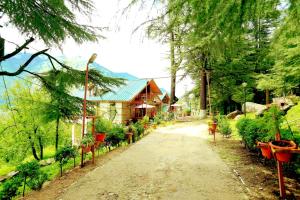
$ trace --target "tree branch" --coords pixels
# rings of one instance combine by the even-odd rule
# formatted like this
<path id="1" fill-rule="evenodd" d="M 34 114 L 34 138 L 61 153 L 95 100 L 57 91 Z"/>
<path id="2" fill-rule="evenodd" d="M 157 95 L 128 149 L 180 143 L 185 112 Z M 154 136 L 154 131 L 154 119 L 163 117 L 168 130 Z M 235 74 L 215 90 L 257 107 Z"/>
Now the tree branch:
<path id="1" fill-rule="evenodd" d="M 2 71 L 0 71 L 0 76 L 14 76 L 18 75 L 24 71 L 25 69 L 30 63 L 34 58 L 40 55 L 45 53 L 48 49 L 44 49 L 46 50 L 43 50 L 31 55 L 31 56 L 24 64 L 20 66 L 18 70 L 14 72 Z"/>
<path id="2" fill-rule="evenodd" d="M 6 56 L 0 57 L 0 62 L 4 61 L 5 60 L 14 56 L 20 52 L 25 48 L 26 48 L 26 46 L 30 43 L 34 41 L 34 38 L 30 37 L 32 38 L 29 38 L 28 41 L 27 39 L 25 43 L 16 49 L 11 53 L 4 55 Z"/>

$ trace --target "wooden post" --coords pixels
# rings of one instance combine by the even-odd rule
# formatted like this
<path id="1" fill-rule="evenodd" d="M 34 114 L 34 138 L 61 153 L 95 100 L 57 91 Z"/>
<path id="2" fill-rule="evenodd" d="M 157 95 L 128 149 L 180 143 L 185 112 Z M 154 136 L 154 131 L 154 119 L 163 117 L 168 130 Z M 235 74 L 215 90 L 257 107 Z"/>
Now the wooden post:
<path id="1" fill-rule="evenodd" d="M 95 118 L 93 115 L 92 120 L 92 133 L 94 140 L 96 139 L 95 130 Z M 91 150 L 92 150 L 92 163 L 95 164 L 95 140 L 94 143 Z"/>
<path id="2" fill-rule="evenodd" d="M 286 192 L 284 183 L 284 179 L 282 169 L 282 162 L 278 161 L 277 160 L 277 164 L 278 180 L 280 192 L 280 197 L 284 199 L 286 198 Z"/>
<path id="3" fill-rule="evenodd" d="M 200 93 L 200 118 L 203 119 L 206 117 L 206 92 L 207 94 L 206 88 L 207 90 L 206 85 L 206 76 L 205 69 L 202 69 L 201 72 L 201 78 L 200 82 L 201 80 Z"/>
<path id="4" fill-rule="evenodd" d="M 284 199 L 286 196 L 286 192 L 284 182 L 284 180 L 282 168 L 282 162 L 281 162 L 277 160 L 277 166 L 278 180 L 280 193 L 280 197 Z M 279 130 L 278 126 L 277 128 L 276 126 L 277 132 L 275 135 L 275 140 L 277 141 L 281 140 L 281 136 Z M 275 159 L 276 157 L 276 152 L 274 153 L 275 155 Z"/>

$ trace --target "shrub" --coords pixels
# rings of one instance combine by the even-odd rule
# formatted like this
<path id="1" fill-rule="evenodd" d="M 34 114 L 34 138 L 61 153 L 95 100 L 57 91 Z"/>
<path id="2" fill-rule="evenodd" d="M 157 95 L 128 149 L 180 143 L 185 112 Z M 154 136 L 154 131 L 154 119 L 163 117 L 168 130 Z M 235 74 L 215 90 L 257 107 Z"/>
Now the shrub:
<path id="1" fill-rule="evenodd" d="M 30 188 L 34 190 L 39 190 L 41 189 L 44 182 L 47 181 L 48 177 L 49 176 L 45 173 L 39 172 L 41 173 L 38 173 L 36 177 L 32 179 L 30 179 L 27 183 L 27 184 L 29 187 Z"/>
<path id="2" fill-rule="evenodd" d="M 270 111 L 265 112 L 263 117 L 259 117 L 255 119 L 253 119 L 243 118 L 238 121 L 236 126 L 240 135 L 245 143 L 246 147 L 247 147 L 251 150 L 255 149 L 257 140 L 258 141 L 264 142 L 268 142 L 271 141 L 275 139 L 275 133 L 278 131 L 282 132 L 281 133 L 281 138 L 284 139 L 289 139 L 293 138 L 291 132 L 285 129 L 280 129 L 280 124 L 282 121 L 282 114 L 283 114 L 278 108 L 273 106 L 268 110 Z"/>
<path id="3" fill-rule="evenodd" d="M 75 166 L 75 159 L 77 155 L 78 152 L 77 152 L 76 148 L 75 148 L 71 146 L 66 146 L 62 148 L 57 151 L 55 155 L 55 160 L 59 162 L 60 168 L 60 174 L 62 177 L 63 165 L 66 164 L 69 160 L 69 159 L 73 158 L 74 162 L 74 168 Z"/>
<path id="4" fill-rule="evenodd" d="M 220 133 L 224 136 L 228 136 L 232 133 L 232 129 L 231 131 L 229 120 L 225 117 L 227 116 L 219 116 L 218 121 L 218 129 Z"/>
<path id="5" fill-rule="evenodd" d="M 27 185 L 32 189 L 39 189 L 41 188 L 43 183 L 47 180 L 47 176 L 40 170 L 40 166 L 38 162 L 36 161 L 31 161 L 17 166 L 17 169 L 19 172 L 18 176 L 23 180 L 23 195 L 24 197 L 25 189 L 26 185 Z"/>
<path id="6" fill-rule="evenodd" d="M 106 140 L 106 142 L 114 146 L 114 145 L 118 145 L 120 142 L 125 140 L 125 131 L 123 125 L 115 124 L 114 124 L 112 128 L 108 133 L 105 140 Z"/>
<path id="7" fill-rule="evenodd" d="M 86 133 L 82 139 L 81 144 L 81 145 L 85 146 L 89 146 L 93 145 L 95 141 L 94 137 L 91 133 L 87 133 L 87 135 Z"/>
<path id="8" fill-rule="evenodd" d="M 149 117 L 147 115 L 143 117 L 141 121 L 140 121 L 143 126 L 150 124 L 149 123 Z"/>
<path id="9" fill-rule="evenodd" d="M 2 186 L 2 190 L 0 192 L 0 199 L 5 200 L 9 200 L 13 198 L 13 197 L 18 195 L 19 194 L 18 189 L 22 184 L 22 180 L 18 177 L 14 177 L 4 182 Z"/>
<path id="10" fill-rule="evenodd" d="M 102 118 L 97 118 L 95 122 L 95 131 L 98 133 L 106 133 L 110 131 L 112 127 L 112 122 L 106 119 Z"/>
<path id="11" fill-rule="evenodd" d="M 143 134 L 145 130 L 143 124 L 142 125 L 141 121 L 139 121 L 135 123 L 134 126 L 136 129 L 138 137 Z"/>
<path id="12" fill-rule="evenodd" d="M 153 119 L 153 123 L 159 125 L 161 123 L 162 119 L 162 115 L 160 114 L 156 114 L 158 115 L 155 115 Z"/>

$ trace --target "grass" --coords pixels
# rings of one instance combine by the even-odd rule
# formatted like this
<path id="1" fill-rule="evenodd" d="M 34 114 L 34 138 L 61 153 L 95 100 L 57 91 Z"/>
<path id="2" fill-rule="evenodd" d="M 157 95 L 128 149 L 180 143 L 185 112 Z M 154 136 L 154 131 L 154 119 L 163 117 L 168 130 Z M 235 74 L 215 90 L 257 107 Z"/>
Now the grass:
<path id="1" fill-rule="evenodd" d="M 0 161 L 0 167 L 1 165 L 0 170 L 0 176 L 3 176 L 9 173 L 10 172 L 15 170 L 15 165 L 9 164 L 10 163 L 5 163 Z"/>
<path id="2" fill-rule="evenodd" d="M 290 126 L 293 131 L 300 132 L 300 128 L 299 124 L 300 120 L 300 104 L 299 104 L 295 106 L 294 106 L 289 110 L 285 116 L 286 118 L 284 119 L 288 121 Z M 284 124 L 286 122 L 285 120 Z M 286 123 L 285 125 L 287 125 Z"/>

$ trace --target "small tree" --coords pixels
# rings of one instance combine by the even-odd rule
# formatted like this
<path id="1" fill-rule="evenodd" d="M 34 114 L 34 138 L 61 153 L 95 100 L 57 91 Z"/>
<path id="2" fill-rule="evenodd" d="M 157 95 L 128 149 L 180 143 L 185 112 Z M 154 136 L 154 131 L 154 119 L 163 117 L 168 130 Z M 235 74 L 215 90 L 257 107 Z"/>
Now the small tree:
<path id="1" fill-rule="evenodd" d="M 16 177 L 14 177 L 4 182 L 4 184 L 2 186 L 2 190 L 0 192 L 0 199 L 5 200 L 11 200 L 11 199 L 19 194 L 18 189 L 21 185 L 21 183 L 20 178 Z"/>
<path id="2" fill-rule="evenodd" d="M 26 187 L 26 183 L 31 189 L 37 190 L 40 189 L 42 185 L 47 179 L 47 178 L 46 174 L 41 171 L 40 172 L 40 167 L 39 163 L 35 160 L 34 161 L 28 162 L 17 166 L 17 169 L 19 172 L 18 176 L 22 179 L 23 179 L 23 190 L 22 195 L 24 196 Z"/>
<path id="3" fill-rule="evenodd" d="M 78 153 L 75 147 L 69 146 L 65 146 L 57 151 L 55 155 L 55 160 L 59 162 L 60 170 L 60 175 L 62 176 L 63 169 L 63 165 L 65 165 L 69 160 L 69 159 L 73 158 L 74 164 L 74 168 L 75 166 L 75 159 Z"/>

